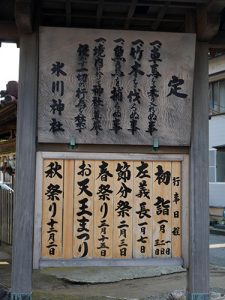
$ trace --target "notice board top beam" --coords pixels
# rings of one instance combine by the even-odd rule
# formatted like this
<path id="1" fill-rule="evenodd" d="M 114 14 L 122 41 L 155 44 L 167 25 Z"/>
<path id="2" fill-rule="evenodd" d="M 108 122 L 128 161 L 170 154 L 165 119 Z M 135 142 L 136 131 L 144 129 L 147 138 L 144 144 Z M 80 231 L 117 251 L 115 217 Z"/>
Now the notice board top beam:
<path id="1" fill-rule="evenodd" d="M 158 160 L 177 161 L 181 161 L 187 158 L 187 154 L 134 154 L 128 153 L 130 154 L 124 153 L 81 153 L 75 152 L 77 153 L 67 152 L 38 152 L 38 157 L 49 159 L 86 159 L 101 160 L 104 156 L 104 159 L 111 160 L 117 160 L 121 159 L 132 160 Z"/>
<path id="2" fill-rule="evenodd" d="M 204 37 L 210 40 L 223 31 L 224 16 L 221 13 L 224 7 L 224 0 L 217 1 L 201 0 L 197 0 L 153 1 L 139 0 L 134 3 L 133 1 L 119 1 L 115 0 L 111 1 L 85 0 L 44 0 L 40 1 L 28 0 L 1 0 L 0 22 L 10 22 L 16 26 L 18 31 L 18 36 L 22 33 L 30 33 L 33 29 L 34 20 L 38 19 L 38 25 L 44 26 L 63 27 L 97 28 L 112 29 L 145 30 L 148 31 L 156 30 L 162 32 L 187 32 L 187 20 L 191 14 L 195 24 L 197 19 L 197 27 L 194 28 L 194 32 L 198 32 L 200 38 Z M 14 32 L 11 32 L 11 38 L 7 37 L 7 41 L 19 41 Z M 200 8 L 200 11 L 207 12 L 204 17 L 198 17 Z M 0 32 L 0 40 L 5 40 L 5 33 Z M 212 35 L 208 36 L 211 31 Z"/>

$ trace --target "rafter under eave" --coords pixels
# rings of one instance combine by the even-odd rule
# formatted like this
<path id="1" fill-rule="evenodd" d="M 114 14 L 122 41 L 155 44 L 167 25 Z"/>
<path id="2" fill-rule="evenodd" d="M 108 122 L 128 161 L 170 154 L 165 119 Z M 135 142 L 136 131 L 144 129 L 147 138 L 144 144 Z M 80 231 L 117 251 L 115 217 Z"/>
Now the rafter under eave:
<path id="1" fill-rule="evenodd" d="M 19 32 L 27 34 L 28 33 L 32 33 L 33 31 L 33 11 L 34 1 L 32 0 L 25 0 L 27 1 L 21 0 L 16 0 L 15 5 L 15 18 L 17 27 Z"/>

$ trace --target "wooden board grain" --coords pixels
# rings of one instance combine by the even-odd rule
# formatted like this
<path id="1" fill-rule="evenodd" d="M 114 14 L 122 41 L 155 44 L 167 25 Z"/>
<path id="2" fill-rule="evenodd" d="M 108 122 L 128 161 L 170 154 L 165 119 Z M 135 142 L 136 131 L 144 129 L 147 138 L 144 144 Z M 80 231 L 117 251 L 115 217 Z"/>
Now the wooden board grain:
<path id="1" fill-rule="evenodd" d="M 116 161 L 114 164 L 114 220 L 113 243 L 113 258 L 132 258 L 132 234 L 133 236 L 132 228 L 133 216 L 132 212 L 133 208 L 133 161 Z"/>
<path id="2" fill-rule="evenodd" d="M 207 300 L 209 292 L 209 251 L 208 247 L 209 239 L 209 207 L 208 203 L 209 195 L 208 161 L 209 163 L 208 138 L 208 82 L 208 43 L 198 42 L 196 49 L 196 54 L 195 81 L 194 91 L 192 136 L 190 154 L 190 233 L 189 264 L 190 266 L 188 274 L 188 295 L 190 298 L 199 297 L 204 294 Z"/>
<path id="3" fill-rule="evenodd" d="M 11 296 L 19 293 L 29 297 L 32 292 L 32 262 L 34 234 L 33 227 L 34 227 L 35 173 L 36 149 L 37 143 L 36 139 L 37 135 L 37 97 L 38 67 L 38 31 L 28 34 L 20 34 L 20 63 L 19 74 L 18 99 L 23 99 L 17 109 L 17 115 L 16 156 L 17 154 L 16 171 L 17 176 L 16 180 L 15 197 L 13 212 L 14 210 L 13 223 L 13 249 L 12 258 L 13 256 L 12 273 Z"/>
<path id="4" fill-rule="evenodd" d="M 73 256 L 79 258 L 79 257 L 92 258 L 93 256 L 93 243 L 94 239 L 93 234 L 93 217 L 94 185 L 94 162 L 89 160 L 76 160 L 75 163 L 75 167 L 74 171 L 75 175 L 74 184 L 75 188 L 74 189 L 74 245 Z"/>
<path id="5" fill-rule="evenodd" d="M 171 162 L 157 162 L 153 162 L 153 215 L 153 257 L 171 257 L 171 179 Z"/>
<path id="6" fill-rule="evenodd" d="M 95 258 L 112 258 L 113 242 L 113 233 L 114 225 L 113 220 L 114 186 L 114 161 L 106 161 L 104 160 L 100 161 L 96 160 L 95 163 L 95 183 L 94 206 L 94 254 L 93 254 Z"/>
<path id="7" fill-rule="evenodd" d="M 74 202 L 73 198 L 74 184 L 74 160 L 64 160 L 64 196 L 63 217 L 63 258 L 67 259 L 71 259 L 73 256 L 73 218 Z"/>
<path id="8" fill-rule="evenodd" d="M 181 255 L 181 249 L 182 231 L 182 227 L 181 223 L 182 219 L 182 213 L 181 209 L 182 205 L 182 192 L 181 188 L 182 186 L 181 167 L 181 163 L 179 162 L 172 162 L 172 203 L 171 201 L 172 209 L 172 224 L 171 228 L 172 232 L 172 257 L 180 257 Z"/>
<path id="9" fill-rule="evenodd" d="M 190 145 L 192 96 L 195 44 L 195 34 L 164 33 L 139 31 L 127 31 L 66 28 L 55 28 L 41 27 L 40 32 L 39 89 L 38 140 L 42 143 L 70 143 L 74 138 L 77 144 L 113 144 L 152 145 L 155 138 L 159 140 L 159 145 L 178 146 L 185 146 Z M 96 73 L 94 51 L 99 44 L 98 38 L 102 38 L 102 61 L 100 82 L 96 81 Z M 102 102 L 98 111 L 98 119 L 101 129 L 96 131 L 94 125 L 96 101 L 94 99 L 94 87 L 99 83 L 102 89 L 101 94 Z M 120 68 L 125 76 L 117 77 L 112 75 L 115 71 L 115 56 L 114 51 L 118 45 L 123 47 L 123 61 Z M 90 48 L 83 67 L 86 71 L 78 72 L 81 68 L 78 52 L 79 45 L 85 45 Z M 84 127 L 79 131 L 77 127 L 75 118 L 79 116 L 79 105 L 81 97 L 83 102 L 82 110 L 83 116 L 79 118 L 84 122 Z M 122 90 L 122 97 L 117 104 L 117 112 L 115 101 L 111 98 L 117 83 Z M 156 120 L 155 127 L 151 133 L 148 132 L 149 122 L 153 120 L 151 102 L 153 93 Z M 160 55 L 155 62 L 158 67 L 157 74 L 153 72 L 151 57 L 155 56 Z M 118 131 L 113 130 L 115 114 L 119 117 Z M 81 78 L 82 74 L 88 75 L 86 82 L 81 86 Z M 142 40 L 141 51 L 138 52 L 135 42 L 139 43 Z M 55 121 L 55 125 L 61 130 L 52 131 L 53 118 Z M 132 116 L 136 120 L 133 124 L 137 130 L 132 131 Z M 153 76 L 155 80 L 155 89 L 151 92 Z M 135 87 L 137 81 L 136 90 L 139 94 L 137 98 L 134 94 Z M 118 39 L 124 39 L 122 44 L 117 44 Z M 132 57 L 130 49 L 135 49 Z M 81 89 L 85 89 L 85 93 L 81 95 Z M 179 51 L 176 50 L 179 44 Z"/>
<path id="10" fill-rule="evenodd" d="M 134 161 L 134 185 L 133 189 L 134 193 L 133 198 L 133 258 L 143 258 L 152 257 L 152 230 L 153 208 L 153 197 L 152 199 L 153 191 L 153 187 L 152 183 L 153 179 L 152 172 L 152 161 Z"/>
<path id="11" fill-rule="evenodd" d="M 182 203 L 183 192 L 181 188 L 184 175 L 181 169 L 182 161 L 155 159 L 148 160 L 126 159 L 121 160 L 97 159 L 87 159 L 83 156 L 78 159 L 53 159 L 44 159 L 43 171 L 42 212 L 42 258 L 50 258 L 45 247 L 48 239 L 47 224 L 52 210 L 48 204 L 46 191 L 51 184 L 62 187 L 62 200 L 56 215 L 60 228 L 57 227 L 57 244 L 59 239 L 61 252 L 57 249 L 54 259 L 60 258 L 69 259 L 77 258 L 112 259 L 169 258 L 174 257 L 179 259 L 182 255 L 182 228 L 183 224 Z M 51 164 L 61 166 L 60 172 L 61 178 L 52 178 L 45 173 Z"/>
<path id="12" fill-rule="evenodd" d="M 43 199 L 42 214 L 42 257 L 55 258 L 62 258 L 62 252 L 63 220 L 62 218 L 63 214 L 63 194 L 64 188 L 63 184 L 64 168 L 64 164 L 63 160 L 44 160 L 43 164 L 44 164 L 42 199 Z M 47 173 L 51 168 L 52 165 L 53 173 Z"/>

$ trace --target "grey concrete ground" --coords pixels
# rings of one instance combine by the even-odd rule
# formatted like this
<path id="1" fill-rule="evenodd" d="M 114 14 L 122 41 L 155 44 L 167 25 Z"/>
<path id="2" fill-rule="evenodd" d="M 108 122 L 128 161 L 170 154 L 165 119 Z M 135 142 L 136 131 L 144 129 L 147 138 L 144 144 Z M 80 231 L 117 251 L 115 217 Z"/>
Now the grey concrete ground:
<path id="1" fill-rule="evenodd" d="M 170 269 L 163 275 L 158 272 L 153 278 L 149 271 L 149 267 L 144 269 L 136 268 L 132 268 L 132 273 L 127 278 L 137 278 L 124 280 L 120 275 L 124 272 L 123 268 L 111 268 L 111 272 L 110 277 L 116 276 L 120 276 L 120 281 L 112 283 L 93 284 L 77 283 L 72 283 L 64 279 L 59 279 L 53 275 L 52 270 L 48 273 L 46 270 L 40 271 L 34 271 L 33 276 L 33 300 L 88 300 L 108 300 L 112 299 L 135 300 L 164 300 L 175 299 L 184 300 L 184 292 L 186 288 L 186 272 L 181 270 L 177 273 L 172 274 Z M 211 299 L 225 300 L 225 236 L 210 235 L 210 277 Z M 0 289 L 5 290 L 10 287 L 10 279 L 11 265 L 1 264 L 8 257 L 4 257 L 0 262 Z M 107 276 L 107 272 L 102 273 L 102 269 L 95 269 L 90 270 L 91 278 L 99 276 Z M 81 269 L 77 269 L 77 275 L 82 276 Z M 0 258 L 1 256 L 1 247 L 0 248 Z M 2 252 L 6 255 L 5 251 Z M 3 300 L 7 299 L 2 297 Z M 171 295 L 173 292 L 173 298 Z"/>
<path id="2" fill-rule="evenodd" d="M 103 267 L 99 268 L 93 267 L 80 267 L 72 268 L 68 267 L 60 268 L 48 268 L 41 270 L 41 273 L 47 275 L 51 275 L 63 280 L 69 283 L 81 284 L 112 283 L 124 280 L 136 279 L 145 278 L 155 277 L 159 277 L 163 275 L 185 272 L 186 270 L 180 266 L 162 266 L 160 267 L 153 266 L 149 267 Z"/>

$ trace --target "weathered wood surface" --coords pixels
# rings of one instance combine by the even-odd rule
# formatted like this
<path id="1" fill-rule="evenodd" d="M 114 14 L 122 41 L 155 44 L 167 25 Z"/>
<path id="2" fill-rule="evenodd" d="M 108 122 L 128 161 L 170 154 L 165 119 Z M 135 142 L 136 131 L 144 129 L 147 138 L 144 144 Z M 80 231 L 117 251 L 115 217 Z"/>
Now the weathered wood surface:
<path id="1" fill-rule="evenodd" d="M 171 222 L 171 176 L 167 176 L 167 174 L 171 173 L 171 162 L 154 162 L 153 165 L 153 210 L 153 256 L 156 257 L 160 256 L 161 257 L 171 257 Z M 158 175 L 160 166 L 161 167 L 165 175 L 160 176 Z"/>
<path id="2" fill-rule="evenodd" d="M 209 1 L 207 4 L 199 6 L 197 10 L 197 20 L 196 24 L 197 32 L 197 37 L 198 41 L 205 42 L 210 42 L 213 38 L 217 36 L 219 30 L 220 24 L 220 18 L 219 16 L 224 8 L 225 2 L 224 0 L 219 0 L 221 1 Z"/>
<path id="3" fill-rule="evenodd" d="M 13 236 L 13 254 L 12 275 L 11 296 L 18 293 L 30 295 L 32 288 L 32 269 L 33 247 L 34 204 L 35 196 L 35 172 L 36 150 L 36 117 L 37 113 L 36 109 L 37 105 L 37 50 L 38 46 L 36 33 L 29 35 L 20 35 L 20 65 L 19 80 L 18 97 L 20 101 L 17 112 L 17 130 L 16 153 L 17 158 L 16 169 L 16 174 L 18 174 L 16 181 L 15 196 Z"/>
<path id="4" fill-rule="evenodd" d="M 0 23 L 0 33 L 1 39 L 5 41 L 5 42 L 9 41 L 10 42 L 14 41 L 14 42 L 18 43 L 19 39 L 19 36 L 18 29 L 15 23 L 13 22 L 7 22 L 5 21 Z"/>
<path id="5" fill-rule="evenodd" d="M 82 257 L 86 253 L 85 257 L 89 258 L 93 258 L 93 254 L 94 228 L 94 223 L 93 219 L 94 211 L 93 212 L 94 204 L 94 171 L 93 173 L 94 166 L 94 162 L 87 160 L 77 160 L 75 162 L 74 179 L 74 209 L 74 249 L 73 253 L 74 257 Z M 87 192 L 84 191 L 79 183 L 83 182 L 83 181 L 87 180 L 87 183 L 85 183 L 86 190 Z M 85 163 L 85 168 L 81 174 L 82 170 L 81 165 Z M 86 220 L 83 223 L 82 220 Z"/>
<path id="6" fill-rule="evenodd" d="M 133 247 L 132 246 L 133 232 L 132 228 L 133 224 L 133 217 L 132 213 L 133 209 L 133 162 L 127 161 L 119 161 L 114 163 L 114 188 L 113 186 L 114 194 L 114 209 L 113 213 L 114 217 L 113 227 L 114 225 L 113 236 L 113 258 L 132 258 L 133 253 L 132 252 Z M 119 176 L 118 166 L 122 166 L 121 170 L 125 171 L 125 176 Z M 126 178 L 128 173 L 130 171 L 130 178 Z M 127 168 L 125 167 L 127 163 Z"/>
<path id="7" fill-rule="evenodd" d="M 193 74 L 195 46 L 195 34 L 176 34 L 130 31 L 125 31 L 61 28 L 43 28 L 40 31 L 39 89 L 38 142 L 59 143 L 69 143 L 73 137 L 78 144 L 115 144 L 152 145 L 154 137 L 159 139 L 159 145 L 182 146 L 190 144 L 192 97 Z M 117 134 L 112 130 L 113 126 L 112 122 L 115 104 L 111 98 L 111 91 L 116 82 L 111 75 L 115 69 L 113 60 L 114 54 L 113 50 L 117 44 L 113 41 L 119 38 L 124 38 L 124 56 L 126 60 L 122 65 L 122 70 L 125 75 L 120 80 L 120 84 L 123 88 L 123 100 L 120 104 L 121 110 L 121 129 Z M 93 53 L 93 49 L 96 44 L 95 40 L 101 37 L 105 38 L 105 54 L 103 61 L 101 84 L 104 90 L 102 95 L 103 105 L 99 110 L 101 119 L 102 130 L 98 135 L 92 130 L 93 124 L 93 85 L 96 84 Z M 86 104 L 83 112 L 86 117 L 86 128 L 81 133 L 76 129 L 74 119 L 78 114 L 78 100 L 76 93 L 78 88 L 77 69 L 79 68 L 77 52 L 79 44 L 88 44 L 90 48 L 89 55 L 85 68 L 88 69 Z M 134 61 L 130 55 L 132 41 L 140 39 L 144 42 L 143 49 L 143 57 L 139 62 L 144 75 L 136 77 L 140 91 L 140 104 L 137 102 L 137 111 L 139 118 L 137 125 L 139 129 L 133 135 L 130 130 L 131 103 L 127 97 L 134 87 L 132 68 Z M 147 132 L 150 100 L 148 93 L 151 87 L 151 77 L 146 76 L 151 73 L 151 47 L 150 43 L 159 40 L 162 44 L 159 50 L 161 61 L 157 61 L 160 77 L 156 78 L 156 88 L 159 92 L 159 97 L 155 98 L 157 120 L 156 125 L 157 130 L 151 135 Z M 168 96 L 170 90 L 169 83 L 173 75 L 185 81 L 176 87 L 178 92 L 187 94 L 185 100 L 172 94 Z M 52 99 L 61 99 L 65 106 L 60 115 L 56 112 L 51 111 Z M 62 123 L 64 131 L 50 132 L 52 117 Z M 65 64 L 62 69 L 66 74 L 57 76 L 50 70 L 57 62 Z M 52 83 L 59 81 L 59 91 L 52 91 Z M 64 85 L 64 94 L 61 93 L 61 81 Z"/>
<path id="8" fill-rule="evenodd" d="M 134 258 L 139 258 L 152 257 L 153 241 L 152 242 L 153 226 L 153 183 L 152 168 L 153 162 L 147 161 L 148 165 L 146 169 L 146 177 L 142 175 L 139 178 L 138 173 L 139 173 L 137 168 L 141 165 L 140 161 L 134 161 L 134 178 L 135 178 L 133 190 L 134 195 L 133 208 L 133 254 Z M 144 189 L 140 188 L 144 186 Z"/>
<path id="9" fill-rule="evenodd" d="M 99 258 L 112 258 L 112 252 L 114 248 L 113 241 L 113 228 L 114 230 L 113 221 L 113 214 L 111 213 L 114 209 L 114 196 L 112 192 L 112 188 L 114 185 L 114 181 L 113 177 L 105 176 L 100 176 L 100 166 L 107 161 L 95 161 L 95 169 L 94 176 L 95 178 L 94 213 L 94 257 Z M 107 162 L 107 169 L 110 174 L 114 174 L 114 164 L 111 160 L 111 162 Z M 110 192 L 106 193 L 106 197 L 100 195 L 101 188 L 104 184 Z M 103 226 L 104 223 L 107 226 Z M 108 239 L 104 239 L 105 236 Z"/>
<path id="10" fill-rule="evenodd" d="M 12 245 L 12 236 L 13 218 L 13 210 L 14 194 L 13 192 L 6 190 L 0 189 L 0 241 L 6 243 L 10 245 Z"/>
<path id="11" fill-rule="evenodd" d="M 172 214 L 172 224 L 171 228 L 174 233 L 172 236 L 172 256 L 175 257 L 180 257 L 182 252 L 181 251 L 181 246 L 182 234 L 181 230 L 182 226 L 182 212 L 181 210 L 182 206 L 181 199 L 182 201 L 181 194 L 181 188 L 182 184 L 181 179 L 182 181 L 181 174 L 181 164 L 178 162 L 173 162 L 172 165 L 172 180 L 174 180 L 172 184 L 171 206 Z"/>
<path id="12" fill-rule="evenodd" d="M 73 200 L 74 180 L 74 161 L 72 160 L 65 160 L 64 169 L 65 167 L 64 188 L 64 192 L 63 213 L 63 257 L 67 259 L 73 257 L 73 252 L 72 254 L 73 248 L 73 220 L 74 204 Z"/>
<path id="13" fill-rule="evenodd" d="M 33 22 L 34 22 L 33 18 L 34 6 L 34 2 L 31 0 L 16 0 L 15 3 L 15 14 L 16 24 L 18 29 L 20 33 L 28 34 L 33 32 Z"/>
<path id="14" fill-rule="evenodd" d="M 64 181 L 63 177 L 64 171 L 63 164 L 63 160 L 55 160 L 54 163 L 56 163 L 63 168 L 59 171 L 62 176 L 61 178 L 55 176 L 52 178 L 48 176 L 47 177 L 45 172 L 49 169 L 49 165 L 53 162 L 50 160 L 44 160 L 44 175 L 42 195 L 43 202 L 42 211 L 42 256 L 50 258 L 55 257 L 59 258 L 62 257 L 63 249 L 62 250 L 63 245 L 62 241 L 63 235 L 63 220 L 64 220 L 64 227 L 66 224 L 66 219 L 63 219 L 63 195 L 64 191 L 63 181 Z M 58 186 L 61 193 L 57 194 L 53 189 Z M 67 186 L 69 189 L 70 183 L 65 173 L 65 180 L 67 180 Z M 52 220 L 58 223 L 50 225 Z M 54 255 L 50 254 L 54 250 Z M 57 246 L 51 246 L 51 244 Z"/>
<path id="15" fill-rule="evenodd" d="M 208 43 L 197 43 L 195 77 L 196 79 L 194 89 L 193 116 L 192 139 L 190 157 L 190 198 L 190 239 L 189 262 L 190 266 L 188 274 L 188 291 L 190 300 L 200 297 L 203 299 L 209 299 L 209 249 L 208 245 L 209 233 L 209 206 L 208 201 L 209 197 L 208 162 Z"/>

